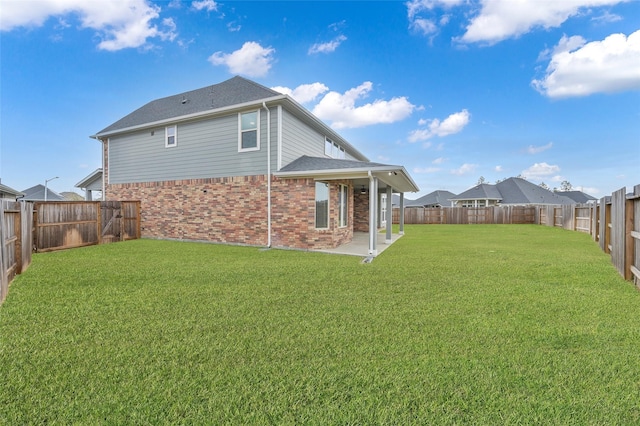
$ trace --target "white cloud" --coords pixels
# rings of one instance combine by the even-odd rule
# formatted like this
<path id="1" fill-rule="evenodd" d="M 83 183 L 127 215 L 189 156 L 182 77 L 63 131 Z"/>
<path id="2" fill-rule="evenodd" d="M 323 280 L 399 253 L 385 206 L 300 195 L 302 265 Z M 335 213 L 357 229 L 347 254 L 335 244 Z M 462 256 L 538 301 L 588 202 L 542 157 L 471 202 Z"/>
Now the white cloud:
<path id="1" fill-rule="evenodd" d="M 411 142 L 423 141 L 431 138 L 435 136 L 441 137 L 460 132 L 469 123 L 471 114 L 464 108 L 462 111 L 452 114 L 442 121 L 435 119 L 429 121 L 421 120 L 418 123 L 422 125 L 427 124 L 427 128 L 423 129 L 418 129 L 410 132 L 408 139 Z"/>
<path id="2" fill-rule="evenodd" d="M 462 4 L 465 0 L 411 0 L 405 3 L 407 10 L 407 15 L 409 22 L 409 28 L 424 35 L 428 35 L 437 33 L 439 29 L 435 17 L 425 18 L 422 14 L 427 13 L 434 16 L 434 10 L 440 8 L 447 9 L 457 5 Z M 438 21 L 441 27 L 445 25 L 450 21 L 450 15 L 444 14 Z"/>
<path id="3" fill-rule="evenodd" d="M 531 85 L 542 94 L 552 98 L 579 96 L 584 96 L 596 93 L 608 93 L 640 89 L 640 29 L 627 37 L 623 34 L 611 34 L 603 40 L 587 43 L 580 37 L 562 37 L 558 44 L 553 50 L 552 56 L 544 77 L 540 80 L 534 79 Z"/>
<path id="4" fill-rule="evenodd" d="M 467 174 L 472 173 L 476 170 L 477 166 L 477 165 L 473 164 L 465 163 L 460 168 L 451 170 L 451 174 L 458 175 L 463 175 Z"/>
<path id="5" fill-rule="evenodd" d="M 152 22 L 159 17 L 160 8 L 145 0 L 125 0 L 114 2 L 75 0 L 41 0 L 36 3 L 27 1 L 6 1 L 2 3 L 2 12 L 0 19 L 0 30 L 7 31 L 20 27 L 34 27 L 41 26 L 50 17 L 62 17 L 69 14 L 77 14 L 82 27 L 96 30 L 101 41 L 98 45 L 98 49 L 113 51 L 144 46 L 150 38 L 159 38 L 163 40 L 174 40 L 177 35 L 175 23 L 171 19 L 163 21 L 164 29 L 160 29 Z"/>
<path id="6" fill-rule="evenodd" d="M 193 1 L 192 3 L 192 7 L 197 10 L 205 10 L 209 12 L 213 11 L 217 11 L 218 8 L 218 4 L 213 0 L 202 0 L 198 1 Z"/>
<path id="7" fill-rule="evenodd" d="M 498 165 L 494 167 L 494 171 L 499 172 L 503 172 L 504 170 L 503 166 L 499 165 Z"/>
<path id="8" fill-rule="evenodd" d="M 447 159 L 443 157 L 441 157 L 434 159 L 432 162 L 432 164 L 440 164 L 444 163 Z"/>
<path id="9" fill-rule="evenodd" d="M 545 162 L 540 163 L 536 163 L 527 169 L 522 171 L 521 175 L 528 179 L 540 179 L 547 178 L 559 172 L 560 171 L 560 167 L 556 165 L 550 165 Z"/>
<path id="10" fill-rule="evenodd" d="M 479 15 L 473 18 L 467 27 L 465 33 L 459 40 L 470 43 L 479 42 L 496 43 L 505 39 L 522 35 L 537 27 L 546 29 L 558 27 L 569 18 L 583 12 L 585 8 L 612 5 L 626 0 L 558 0 L 554 1 L 524 0 L 515 1 L 511 0 L 481 0 L 482 7 Z"/>
<path id="11" fill-rule="evenodd" d="M 272 87 L 272 89 L 279 92 L 290 96 L 298 102 L 304 104 L 313 101 L 320 95 L 328 91 L 330 89 L 325 85 L 318 82 L 310 84 L 304 84 L 297 87 L 293 90 L 289 88 L 281 86 Z"/>
<path id="12" fill-rule="evenodd" d="M 355 105 L 356 101 L 368 95 L 372 88 L 372 82 L 365 82 L 358 87 L 348 90 L 343 94 L 333 91 L 327 93 L 315 107 L 312 112 L 321 119 L 330 121 L 333 128 L 354 128 L 383 123 L 392 123 L 406 118 L 412 113 L 415 107 L 406 97 L 395 97 L 390 100 L 378 100 L 359 106 Z"/>
<path id="13" fill-rule="evenodd" d="M 541 146 L 537 146 L 529 145 L 527 148 L 527 153 L 532 154 L 536 154 L 547 150 L 551 148 L 552 148 L 553 144 L 554 143 L 550 142 L 548 144 Z"/>
<path id="14" fill-rule="evenodd" d="M 270 47 L 265 48 L 256 42 L 245 42 L 241 48 L 231 53 L 226 53 L 219 51 L 211 55 L 208 59 L 213 65 L 224 65 L 228 67 L 230 72 L 234 74 L 242 74 L 253 77 L 257 77 L 264 76 L 270 69 L 274 60 L 273 54 L 276 50 Z"/>
<path id="15" fill-rule="evenodd" d="M 317 43 L 311 46 L 308 51 L 308 54 L 325 53 L 330 53 L 335 51 L 339 47 L 341 43 L 347 40 L 347 37 L 343 35 L 340 35 L 335 38 L 329 42 L 323 43 Z"/>

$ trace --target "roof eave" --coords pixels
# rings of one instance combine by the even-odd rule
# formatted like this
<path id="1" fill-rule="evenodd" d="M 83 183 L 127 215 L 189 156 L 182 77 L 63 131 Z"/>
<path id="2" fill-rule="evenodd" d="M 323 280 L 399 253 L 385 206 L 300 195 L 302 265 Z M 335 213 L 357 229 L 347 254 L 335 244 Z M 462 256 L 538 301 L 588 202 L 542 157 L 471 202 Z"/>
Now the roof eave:
<path id="1" fill-rule="evenodd" d="M 308 170 L 284 172 L 275 172 L 274 176 L 285 178 L 312 178 L 318 180 L 360 179 L 364 178 L 368 178 L 370 173 L 381 180 L 386 184 L 402 192 L 419 192 L 418 186 L 402 166 L 376 166 L 372 167 L 366 167 L 339 169 Z M 397 176 L 401 176 L 401 182 L 398 182 Z M 389 179 L 393 177 L 396 179 Z"/>
<path id="2" fill-rule="evenodd" d="M 284 100 L 288 97 L 285 95 L 278 95 L 271 97 L 262 99 L 228 106 L 170 118 L 114 130 L 105 132 L 100 132 L 89 137 L 96 139 L 100 139 L 116 135 L 121 133 L 125 133 L 133 131 L 142 130 L 172 123 L 177 123 L 220 114 L 229 112 L 242 110 L 254 106 L 260 106 L 264 103 L 267 103 Z"/>

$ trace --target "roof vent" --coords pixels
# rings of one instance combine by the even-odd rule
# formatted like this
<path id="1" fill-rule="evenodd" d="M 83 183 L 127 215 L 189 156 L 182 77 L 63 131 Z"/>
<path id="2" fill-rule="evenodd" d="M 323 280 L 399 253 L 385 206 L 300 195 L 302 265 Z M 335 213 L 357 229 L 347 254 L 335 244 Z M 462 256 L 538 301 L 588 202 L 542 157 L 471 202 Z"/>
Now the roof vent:
<path id="1" fill-rule="evenodd" d="M 186 104 L 188 101 L 186 97 L 184 95 L 181 102 L 182 104 Z"/>

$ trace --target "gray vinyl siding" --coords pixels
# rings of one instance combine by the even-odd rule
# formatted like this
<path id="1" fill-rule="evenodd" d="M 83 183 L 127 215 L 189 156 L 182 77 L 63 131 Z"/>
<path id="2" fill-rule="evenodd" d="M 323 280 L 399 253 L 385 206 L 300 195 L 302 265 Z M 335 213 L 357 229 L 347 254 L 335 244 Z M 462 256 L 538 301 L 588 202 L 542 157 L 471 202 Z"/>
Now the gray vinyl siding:
<path id="1" fill-rule="evenodd" d="M 267 125 L 266 121 L 267 113 L 263 108 L 260 112 L 260 151 L 238 152 L 238 115 L 234 113 L 223 117 L 177 124 L 177 146 L 169 148 L 165 147 L 165 127 L 142 131 L 110 138 L 109 143 L 109 184 L 204 178 L 209 178 L 266 174 Z M 275 109 L 272 109 L 271 122 L 272 168 L 275 164 L 277 153 L 275 147 L 277 130 Z"/>
<path id="2" fill-rule="evenodd" d="M 314 157 L 325 157 L 324 149 L 325 145 L 325 134 L 319 132 L 312 128 L 284 109 L 282 109 L 282 168 L 303 155 Z M 345 158 L 351 160 L 359 160 L 346 151 Z"/>

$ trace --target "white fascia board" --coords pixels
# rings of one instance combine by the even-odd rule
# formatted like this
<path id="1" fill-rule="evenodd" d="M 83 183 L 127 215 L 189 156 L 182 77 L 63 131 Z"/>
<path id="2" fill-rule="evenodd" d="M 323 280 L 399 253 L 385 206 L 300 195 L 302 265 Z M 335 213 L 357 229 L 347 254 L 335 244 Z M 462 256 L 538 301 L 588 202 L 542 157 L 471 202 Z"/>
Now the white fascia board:
<path id="1" fill-rule="evenodd" d="M 327 180 L 356 179 L 367 178 L 370 172 L 375 176 L 386 184 L 403 192 L 418 192 L 419 189 L 413 180 L 402 166 L 374 166 L 376 167 L 360 168 L 339 169 L 298 171 L 286 172 L 277 172 L 273 174 L 278 177 L 289 178 L 312 178 L 316 180 Z"/>
<path id="2" fill-rule="evenodd" d="M 150 122 L 102 133 L 99 133 L 89 137 L 96 139 L 111 136 L 116 134 L 156 127 L 172 123 L 177 123 L 205 117 L 209 116 L 213 116 L 229 112 L 242 110 L 253 106 L 262 108 L 262 104 L 276 101 L 280 101 L 288 97 L 285 95 L 279 95 L 269 98 L 267 98 L 240 104 L 236 104 L 224 107 L 170 118 L 153 122 Z"/>

